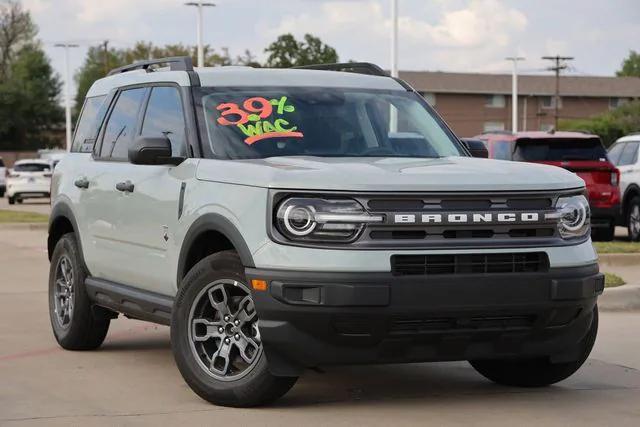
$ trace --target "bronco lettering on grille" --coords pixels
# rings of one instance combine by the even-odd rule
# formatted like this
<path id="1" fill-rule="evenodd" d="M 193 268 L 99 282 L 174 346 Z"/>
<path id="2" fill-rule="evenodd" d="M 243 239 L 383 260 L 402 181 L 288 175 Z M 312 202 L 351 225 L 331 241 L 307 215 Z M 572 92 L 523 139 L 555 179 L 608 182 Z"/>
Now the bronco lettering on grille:
<path id="1" fill-rule="evenodd" d="M 469 224 L 516 223 L 532 223 L 541 222 L 543 216 L 536 212 L 511 212 L 489 213 L 482 212 L 478 213 L 452 213 L 438 214 L 434 213 L 428 214 L 395 214 L 390 221 L 394 224 Z"/>

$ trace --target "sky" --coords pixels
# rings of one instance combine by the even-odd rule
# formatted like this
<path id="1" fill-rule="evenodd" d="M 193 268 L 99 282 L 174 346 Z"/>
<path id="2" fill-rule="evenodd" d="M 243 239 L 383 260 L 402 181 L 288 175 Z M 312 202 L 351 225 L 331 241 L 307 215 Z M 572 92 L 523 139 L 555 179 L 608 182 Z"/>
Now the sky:
<path id="1" fill-rule="evenodd" d="M 640 0 L 399 0 L 399 70 L 430 70 L 491 73 L 510 72 L 510 64 L 503 58 L 516 55 L 527 58 L 519 65 L 523 73 L 544 73 L 548 63 L 539 57 L 546 55 L 566 55 L 575 57 L 567 71 L 574 75 L 613 75 L 630 49 L 640 51 Z M 337 50 L 341 60 L 370 61 L 388 69 L 390 65 L 391 0 L 212 0 L 217 6 L 205 9 L 204 42 L 216 48 L 227 47 L 233 57 L 248 49 L 261 60 L 265 58 L 263 49 L 280 34 L 290 32 L 299 37 L 308 32 L 317 36 Z M 53 44 L 65 41 L 77 43 L 81 46 L 70 51 L 70 68 L 74 73 L 82 63 L 87 47 L 108 40 L 113 47 L 130 47 L 139 39 L 160 45 L 176 43 L 196 44 L 196 11 L 179 0 L 21 0 L 40 29 L 39 36 L 56 70 L 64 77 L 64 52 Z"/>

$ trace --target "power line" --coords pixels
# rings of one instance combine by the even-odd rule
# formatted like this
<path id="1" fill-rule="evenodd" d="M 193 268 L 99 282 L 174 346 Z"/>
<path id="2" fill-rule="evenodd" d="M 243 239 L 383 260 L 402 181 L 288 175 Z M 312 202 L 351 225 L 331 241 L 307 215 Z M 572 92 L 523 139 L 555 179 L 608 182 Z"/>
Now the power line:
<path id="1" fill-rule="evenodd" d="M 547 60 L 551 60 L 556 64 L 553 66 L 547 69 L 555 72 L 555 102 L 554 117 L 555 129 L 559 128 L 558 127 L 559 112 L 560 96 L 560 89 L 559 84 L 560 72 L 569 67 L 564 61 L 570 61 L 574 59 L 573 57 L 563 56 L 555 55 L 557 56 L 543 56 L 542 59 Z"/>

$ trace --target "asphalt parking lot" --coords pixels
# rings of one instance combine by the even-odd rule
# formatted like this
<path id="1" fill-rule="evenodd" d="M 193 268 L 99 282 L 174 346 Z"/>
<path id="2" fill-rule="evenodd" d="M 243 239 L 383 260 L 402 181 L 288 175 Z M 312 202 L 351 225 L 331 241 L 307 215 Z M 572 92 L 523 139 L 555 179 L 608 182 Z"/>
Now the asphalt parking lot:
<path id="1" fill-rule="evenodd" d="M 180 377 L 171 355 L 168 328 L 123 318 L 114 321 L 104 346 L 94 352 L 67 352 L 58 348 L 50 331 L 46 292 L 48 268 L 45 247 L 46 231 L 0 226 L 0 425 L 135 425 L 176 424 L 295 425 L 443 425 L 638 425 L 640 408 L 640 313 L 602 313 L 599 337 L 591 359 L 574 377 L 553 387 L 527 390 L 496 386 L 483 379 L 466 363 L 449 363 L 329 368 L 324 373 L 308 372 L 288 394 L 273 407 L 245 410 L 217 407 L 206 403 L 193 394 Z"/>

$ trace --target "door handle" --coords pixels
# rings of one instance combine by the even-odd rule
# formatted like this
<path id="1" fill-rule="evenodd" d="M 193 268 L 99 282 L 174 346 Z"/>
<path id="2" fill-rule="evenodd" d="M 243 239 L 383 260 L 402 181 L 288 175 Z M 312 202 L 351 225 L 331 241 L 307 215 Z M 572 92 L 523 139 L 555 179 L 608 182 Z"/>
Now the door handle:
<path id="1" fill-rule="evenodd" d="M 115 188 L 119 191 L 124 192 L 128 192 L 130 193 L 134 191 L 134 185 L 131 181 L 127 180 L 127 181 L 117 183 Z"/>
<path id="2" fill-rule="evenodd" d="M 87 178 L 83 177 L 82 177 L 80 178 L 79 178 L 74 181 L 74 185 L 78 188 L 83 189 L 87 189 L 89 186 L 89 182 Z"/>

